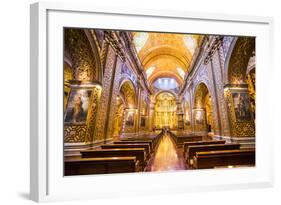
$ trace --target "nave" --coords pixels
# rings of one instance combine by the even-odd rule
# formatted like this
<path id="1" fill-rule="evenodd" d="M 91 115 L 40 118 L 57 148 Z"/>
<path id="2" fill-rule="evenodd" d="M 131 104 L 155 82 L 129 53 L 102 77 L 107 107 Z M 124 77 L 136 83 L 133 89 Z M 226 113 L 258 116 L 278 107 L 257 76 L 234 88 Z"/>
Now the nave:
<path id="1" fill-rule="evenodd" d="M 171 137 L 169 133 L 165 133 L 161 139 L 158 146 L 156 151 L 145 170 L 146 171 L 169 171 L 182 170 L 186 169 L 186 165 L 184 161 L 182 150 L 179 150 L 176 146 Z"/>
<path id="2" fill-rule="evenodd" d="M 82 28 L 64 28 L 63 74 L 64 78 L 63 88 L 64 96 L 63 102 L 64 114 L 63 138 L 64 144 L 64 175 L 103 174 L 137 172 L 155 172 L 198 169 L 204 169 L 229 168 L 255 165 L 255 124 L 255 113 L 256 85 L 255 70 L 256 66 L 255 37 L 247 36 L 231 36 L 206 34 L 170 33 Z"/>

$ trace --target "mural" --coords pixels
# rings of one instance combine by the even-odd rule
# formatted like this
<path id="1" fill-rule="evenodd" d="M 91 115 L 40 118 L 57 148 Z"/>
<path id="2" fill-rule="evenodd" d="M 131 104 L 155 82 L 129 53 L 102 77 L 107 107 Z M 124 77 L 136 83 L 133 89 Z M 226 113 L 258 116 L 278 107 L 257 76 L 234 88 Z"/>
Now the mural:
<path id="1" fill-rule="evenodd" d="M 90 89 L 72 89 L 70 93 L 66 110 L 65 115 L 65 123 L 80 124 L 84 124 L 86 123 L 89 105 L 90 99 L 92 94 L 92 90 Z"/>
<path id="2" fill-rule="evenodd" d="M 252 115 L 250 107 L 250 101 L 247 93 L 241 93 L 237 92 L 239 93 L 232 93 L 232 94 L 234 105 L 236 120 L 239 121 L 247 121 L 252 120 Z"/>

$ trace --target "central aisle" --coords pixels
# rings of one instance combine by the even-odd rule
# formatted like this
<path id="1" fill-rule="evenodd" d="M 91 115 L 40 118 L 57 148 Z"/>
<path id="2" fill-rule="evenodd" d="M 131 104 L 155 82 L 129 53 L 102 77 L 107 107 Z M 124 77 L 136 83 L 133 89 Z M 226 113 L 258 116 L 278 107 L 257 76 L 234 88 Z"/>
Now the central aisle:
<path id="1" fill-rule="evenodd" d="M 186 169 L 186 167 L 183 156 L 182 155 L 182 151 L 176 148 L 176 147 L 171 138 L 169 134 L 165 134 L 162 138 L 156 151 L 154 157 L 153 155 L 152 159 L 146 168 L 146 171 L 165 171 L 178 170 L 182 170 Z"/>

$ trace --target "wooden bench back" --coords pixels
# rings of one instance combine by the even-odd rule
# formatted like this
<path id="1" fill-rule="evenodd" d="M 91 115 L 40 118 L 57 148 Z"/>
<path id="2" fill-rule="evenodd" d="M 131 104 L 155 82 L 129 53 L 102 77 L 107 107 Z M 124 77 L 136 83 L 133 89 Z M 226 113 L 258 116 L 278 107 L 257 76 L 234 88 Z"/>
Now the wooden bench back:
<path id="1" fill-rule="evenodd" d="M 202 141 L 203 137 L 204 136 L 174 136 L 173 138 L 177 146 L 178 147 L 182 147 L 185 142 L 191 142 L 198 141 Z"/>
<path id="2" fill-rule="evenodd" d="M 152 141 L 144 141 L 135 140 L 131 141 L 115 141 L 112 143 L 117 144 L 149 144 L 150 149 L 152 152 L 153 148 Z"/>
<path id="3" fill-rule="evenodd" d="M 246 166 L 244 165 L 250 166 L 254 166 L 255 164 L 255 149 L 243 149 L 239 150 L 222 150 L 206 152 L 197 152 L 195 156 L 194 155 L 194 160 L 193 167 L 197 169 L 212 168 L 218 167 L 235 166 Z"/>
<path id="4" fill-rule="evenodd" d="M 140 166 L 142 166 L 142 170 L 146 164 L 146 156 L 145 149 L 143 148 L 129 148 L 127 149 L 107 149 L 91 150 L 87 150 L 81 151 L 81 157 L 84 158 L 88 158 L 107 157 L 119 157 L 134 156 L 140 162 Z"/>
<path id="5" fill-rule="evenodd" d="M 207 145 L 197 145 L 189 146 L 187 150 L 187 153 L 188 159 L 192 159 L 196 152 L 208 151 L 225 150 L 231 150 L 240 149 L 240 144 L 209 144 Z"/>
<path id="6" fill-rule="evenodd" d="M 226 141 L 224 140 L 214 140 L 210 141 L 200 141 L 188 142 L 184 142 L 184 152 L 185 154 L 189 146 L 199 145 L 203 145 L 216 144 L 225 144 Z"/>
<path id="7" fill-rule="evenodd" d="M 65 159 L 64 165 L 65 167 L 65 176 L 76 175 L 100 174 L 117 173 L 123 173 L 140 171 L 139 164 L 139 163 L 136 159 L 136 157 L 105 157 L 101 158 L 92 158 L 70 159 Z"/>
<path id="8" fill-rule="evenodd" d="M 134 143 L 136 144 L 111 144 L 101 145 L 101 148 L 104 149 L 110 149 L 121 148 L 119 149 L 126 148 L 144 148 L 147 155 L 148 156 L 150 155 L 150 151 L 149 144 L 145 143 L 147 144 L 140 144 Z"/>
<path id="9" fill-rule="evenodd" d="M 158 143 L 160 138 L 161 138 L 161 135 L 158 135 L 154 137 L 135 137 L 137 138 L 132 137 L 121 139 L 121 141 L 151 141 L 154 149 L 155 147 Z"/>

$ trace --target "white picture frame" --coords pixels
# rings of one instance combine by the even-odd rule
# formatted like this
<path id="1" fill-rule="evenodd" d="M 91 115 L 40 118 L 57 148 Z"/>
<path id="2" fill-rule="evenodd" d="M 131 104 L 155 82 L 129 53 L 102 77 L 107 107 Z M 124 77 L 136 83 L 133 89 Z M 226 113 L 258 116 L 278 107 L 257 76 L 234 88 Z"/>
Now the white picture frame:
<path id="1" fill-rule="evenodd" d="M 35 201 L 69 200 L 76 199 L 91 199 L 107 197 L 140 195 L 147 194 L 179 193 L 193 191 L 215 190 L 260 187 L 268 187 L 273 186 L 273 147 L 274 143 L 273 132 L 270 128 L 271 117 L 266 111 L 266 107 L 271 106 L 270 98 L 271 94 L 270 72 L 265 72 L 271 69 L 273 41 L 273 19 L 268 17 L 257 17 L 173 11 L 138 10 L 115 8 L 97 8 L 94 4 L 52 3 L 43 2 L 31 4 L 30 27 L 30 48 L 31 55 L 30 112 L 31 123 L 30 132 L 30 198 Z M 182 32 L 256 36 L 257 73 L 257 98 L 256 141 L 256 168 L 248 168 L 170 172 L 164 173 L 121 174 L 63 177 L 63 163 L 63 116 L 56 113 L 62 113 L 63 105 L 62 57 L 63 53 L 62 30 L 63 26 L 95 28 Z M 267 121 L 260 121 L 266 116 Z"/>

